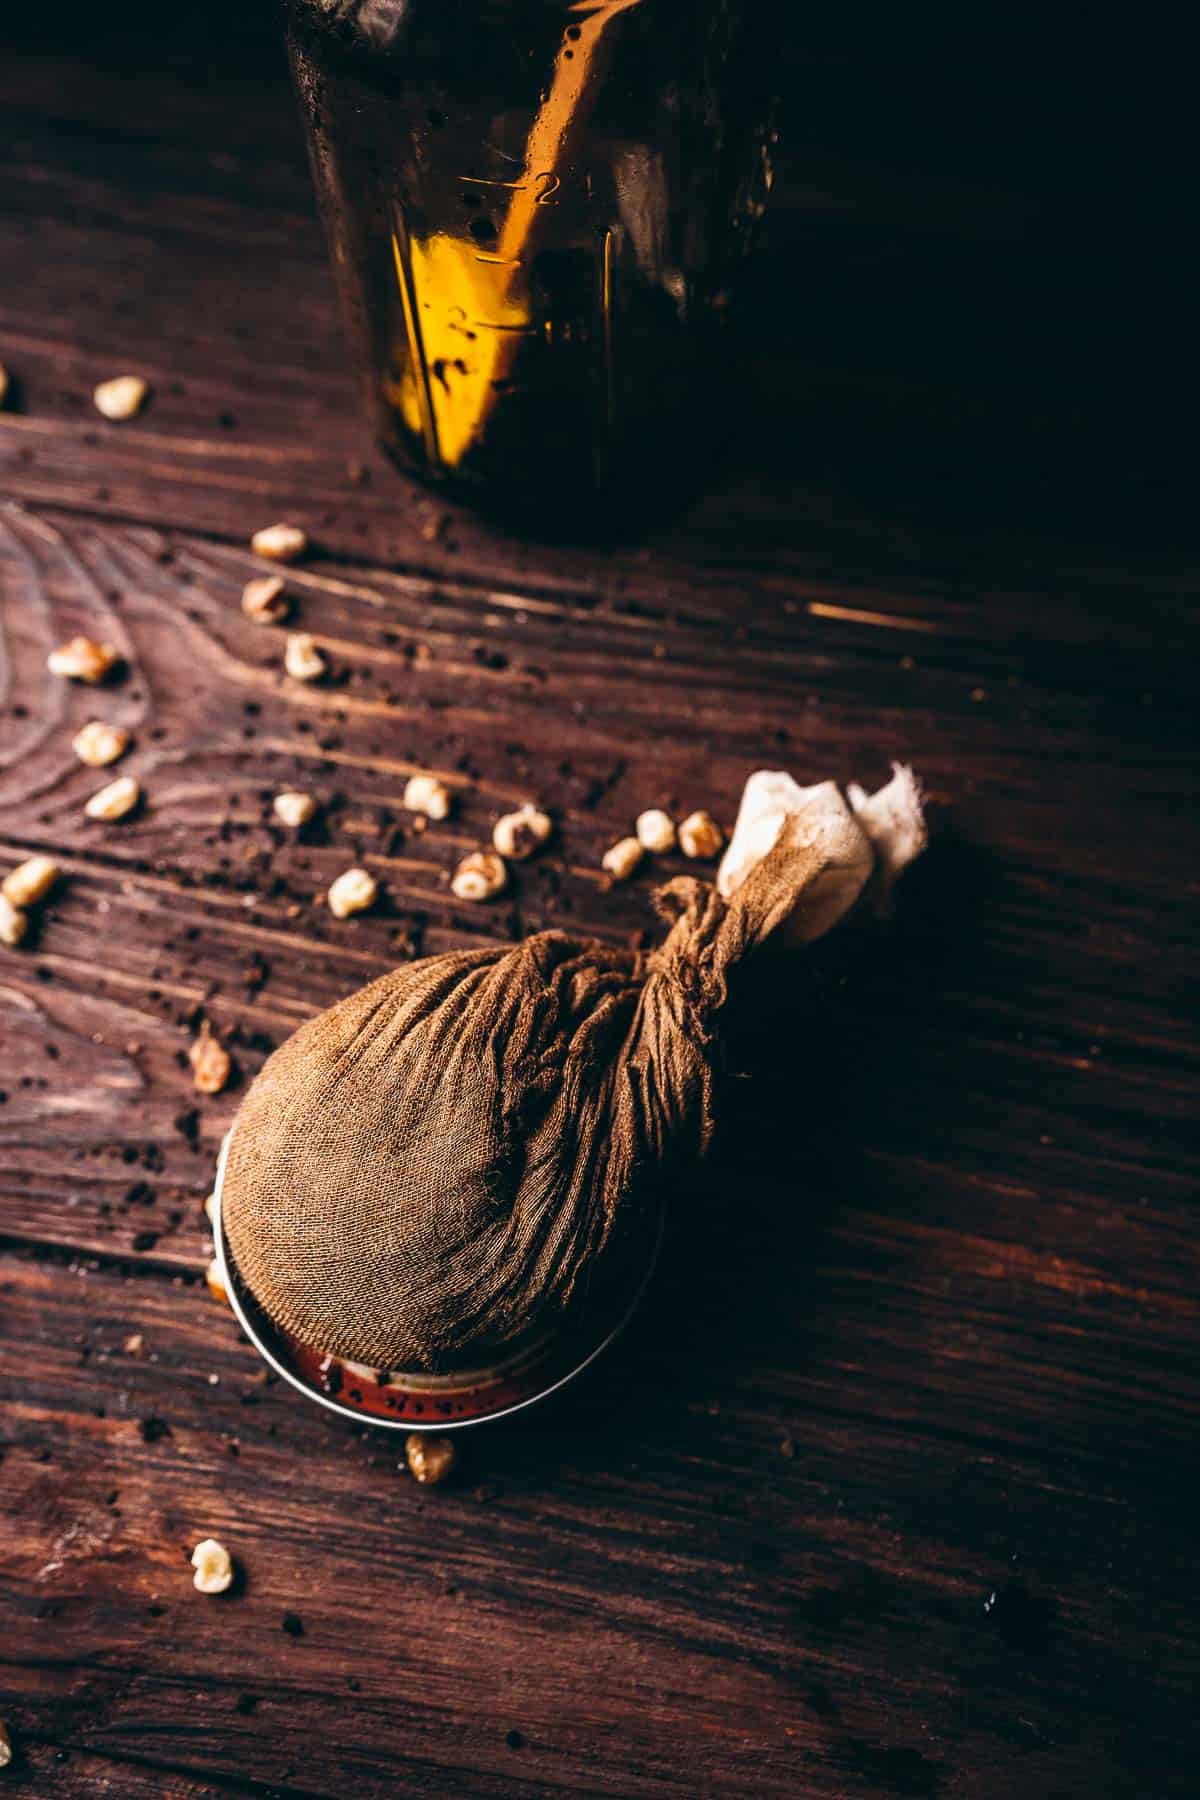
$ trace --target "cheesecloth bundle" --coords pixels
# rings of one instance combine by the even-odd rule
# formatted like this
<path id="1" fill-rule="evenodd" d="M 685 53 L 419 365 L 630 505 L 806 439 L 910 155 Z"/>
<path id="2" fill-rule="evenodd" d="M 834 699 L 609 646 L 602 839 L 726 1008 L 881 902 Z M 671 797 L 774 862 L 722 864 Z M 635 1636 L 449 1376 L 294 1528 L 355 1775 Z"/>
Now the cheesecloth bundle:
<path id="1" fill-rule="evenodd" d="M 762 772 L 748 781 L 734 835 L 714 884 L 686 876 L 670 880 L 655 897 L 670 927 L 660 948 L 635 952 L 549 930 L 514 945 L 452 952 L 399 967 L 309 1021 L 270 1057 L 243 1102 L 227 1150 L 221 1201 L 222 1226 L 240 1278 L 272 1322 L 314 1350 L 378 1368 L 436 1373 L 481 1366 L 638 1284 L 656 1239 L 666 1170 L 675 1157 L 703 1152 L 713 1132 L 714 1082 L 721 1011 L 739 964 L 769 938 L 801 947 L 830 929 L 856 902 L 881 901 L 897 871 L 925 844 L 920 799 L 911 771 L 897 766 L 891 783 L 874 796 L 826 783 L 803 790 L 783 774 Z"/>

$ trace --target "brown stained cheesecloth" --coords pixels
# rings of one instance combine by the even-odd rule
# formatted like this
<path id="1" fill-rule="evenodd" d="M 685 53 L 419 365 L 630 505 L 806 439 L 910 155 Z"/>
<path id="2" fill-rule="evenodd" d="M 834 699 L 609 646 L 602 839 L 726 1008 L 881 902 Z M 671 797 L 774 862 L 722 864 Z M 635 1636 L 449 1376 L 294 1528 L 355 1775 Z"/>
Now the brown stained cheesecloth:
<path id="1" fill-rule="evenodd" d="M 717 887 L 686 876 L 669 882 L 656 898 L 672 926 L 662 947 L 649 953 L 615 949 L 549 930 L 516 946 L 448 953 L 396 969 L 308 1022 L 268 1060 L 239 1111 L 228 1150 L 221 1199 L 223 1230 L 240 1276 L 274 1324 L 321 1352 L 381 1368 L 440 1372 L 476 1366 L 554 1327 L 609 1286 L 635 1292 L 656 1240 L 665 1166 L 674 1155 L 702 1152 L 711 1137 L 716 1028 L 728 983 L 742 958 L 772 933 L 799 943 L 820 933 L 921 846 L 920 808 L 911 776 L 904 770 L 873 800 L 852 789 L 850 806 L 830 783 L 803 791 L 778 774 L 752 777 Z M 900 811 L 913 843 L 894 855 L 883 801 L 906 780 Z"/>

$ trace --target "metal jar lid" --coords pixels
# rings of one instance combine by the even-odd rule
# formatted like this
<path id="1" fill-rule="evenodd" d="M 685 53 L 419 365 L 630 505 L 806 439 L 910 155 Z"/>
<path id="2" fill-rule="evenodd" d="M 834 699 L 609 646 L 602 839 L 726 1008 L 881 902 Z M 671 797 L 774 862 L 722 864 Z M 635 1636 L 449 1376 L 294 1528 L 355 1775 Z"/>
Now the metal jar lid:
<path id="1" fill-rule="evenodd" d="M 518 1353 L 490 1367 L 441 1375 L 374 1369 L 362 1364 L 323 1354 L 276 1327 L 242 1280 L 225 1236 L 222 1217 L 222 1188 L 234 1123 L 224 1141 L 218 1165 L 213 1205 L 215 1255 L 229 1303 L 244 1333 L 266 1363 L 304 1397 L 357 1422 L 392 1430 L 446 1432 L 504 1417 L 544 1399 L 580 1374 L 619 1336 L 638 1305 L 653 1272 L 663 1233 L 660 1217 L 652 1255 L 632 1296 L 615 1314 L 566 1327 L 523 1347 Z"/>

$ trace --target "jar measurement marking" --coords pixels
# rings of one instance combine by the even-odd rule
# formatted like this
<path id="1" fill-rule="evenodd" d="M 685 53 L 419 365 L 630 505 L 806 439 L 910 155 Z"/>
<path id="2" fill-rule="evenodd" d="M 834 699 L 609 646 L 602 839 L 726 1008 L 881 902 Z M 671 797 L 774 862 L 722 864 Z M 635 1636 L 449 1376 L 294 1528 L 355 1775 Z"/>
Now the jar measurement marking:
<path id="1" fill-rule="evenodd" d="M 523 180 L 506 181 L 498 178 L 480 178 L 463 175 L 457 179 L 466 184 L 501 188 L 511 190 L 525 190 L 529 184 Z"/>
<path id="2" fill-rule="evenodd" d="M 481 178 L 462 175 L 458 178 L 463 184 L 501 189 L 512 192 L 527 192 L 532 185 L 543 184 L 535 196 L 535 205 L 557 204 L 551 198 L 561 186 L 561 178 L 553 170 L 542 170 L 533 175 L 532 180 L 505 180 L 498 178 Z"/>

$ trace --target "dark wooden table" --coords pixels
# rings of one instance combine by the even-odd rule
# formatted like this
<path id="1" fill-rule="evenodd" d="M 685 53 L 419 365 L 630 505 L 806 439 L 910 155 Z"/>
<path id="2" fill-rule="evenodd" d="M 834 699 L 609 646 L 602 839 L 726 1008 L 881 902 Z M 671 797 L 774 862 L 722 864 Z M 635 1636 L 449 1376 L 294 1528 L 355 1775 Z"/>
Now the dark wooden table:
<path id="1" fill-rule="evenodd" d="M 363 441 L 274 32 L 244 19 L 211 43 L 186 7 L 173 37 L 112 29 L 76 46 L 31 22 L 0 61 L 0 355 L 14 382 L 0 426 L 0 861 L 50 850 L 66 875 L 25 948 L 0 952 L 0 1709 L 17 1751 L 0 1784 L 36 1796 L 441 1795 L 1154 1797 L 1195 1792 L 1198 1255 L 1192 969 L 1196 872 L 1193 577 L 1129 370 L 1112 374 L 1103 437 L 1086 344 L 1070 333 L 1076 264 L 1019 168 L 1008 190 L 983 166 L 923 172 L 801 137 L 750 301 L 805 294 L 747 376 L 748 405 L 774 408 L 689 508 L 607 548 L 521 542 L 430 502 Z M 401 957 L 564 923 L 616 941 L 652 927 L 649 878 L 604 893 L 598 857 L 645 804 L 731 812 L 752 767 L 879 781 L 896 755 L 913 760 L 935 800 L 937 844 L 909 881 L 891 936 L 796 1003 L 800 1038 L 736 1091 L 705 1174 L 675 1194 L 670 1249 L 640 1322 L 584 1383 L 544 1411 L 469 1437 L 453 1485 L 419 1489 L 390 1437 L 345 1425 L 273 1383 L 205 1287 L 204 1195 L 239 1091 L 196 1097 L 184 1054 L 202 1017 L 221 1032 L 244 1083 L 297 1023 Z M 308 690 L 281 679 L 277 639 L 240 616 L 250 531 L 281 516 L 306 524 L 319 549 L 290 582 L 334 677 Z M 557 812 L 560 843 L 491 911 L 452 902 L 446 873 L 504 807 L 531 793 Z M 99 780 L 71 757 L 72 729 L 96 711 L 131 727 L 145 811 L 116 828 L 86 823 L 81 804 Z M 120 644 L 130 672 L 100 697 L 47 676 L 46 650 L 79 630 Z M 460 797 L 454 822 L 414 835 L 398 803 L 413 768 L 439 769 Z M 192 1591 L 189 1548 L 211 1533 L 237 1555 L 242 1583 L 220 1601 Z M 297 846 L 270 824 L 270 795 L 293 783 L 323 796 L 326 826 Z M 378 912 L 337 924 L 320 895 L 352 859 L 383 883 Z M 89 405 L 97 380 L 130 369 L 154 384 L 142 418 L 108 426 Z M 1034 286 L 1049 306 L 1050 342 L 1024 329 Z"/>

